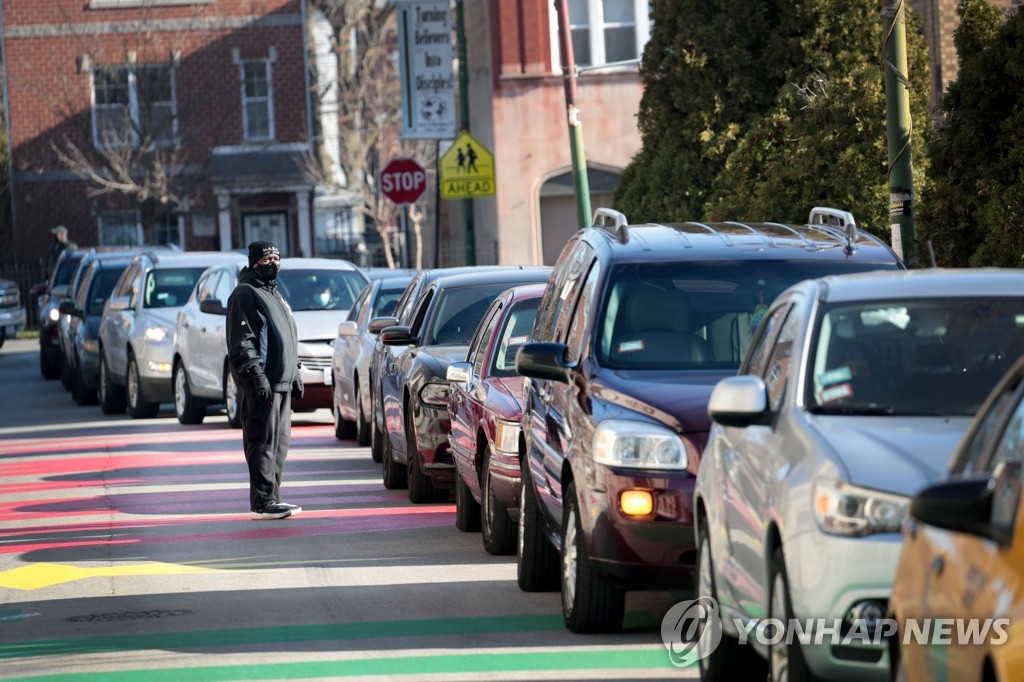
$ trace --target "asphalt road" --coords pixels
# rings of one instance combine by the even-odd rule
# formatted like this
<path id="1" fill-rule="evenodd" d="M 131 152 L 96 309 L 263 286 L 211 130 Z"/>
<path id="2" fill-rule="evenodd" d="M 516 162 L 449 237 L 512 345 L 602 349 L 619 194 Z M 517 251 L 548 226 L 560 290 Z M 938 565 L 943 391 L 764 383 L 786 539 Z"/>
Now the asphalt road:
<path id="1" fill-rule="evenodd" d="M 279 521 L 251 521 L 248 516 L 248 489 L 239 431 L 228 428 L 223 413 L 212 413 L 201 426 L 180 426 L 169 404 L 156 420 L 104 416 L 97 406 L 78 407 L 58 381 L 45 381 L 39 371 L 37 341 L 8 341 L 0 351 L 0 679 L 149 681 L 257 680 L 696 679 L 696 670 L 673 668 L 660 637 L 661 615 L 684 594 L 630 593 L 626 629 L 615 635 L 579 636 L 564 630 L 557 593 L 526 594 L 515 585 L 515 557 L 490 557 L 478 537 L 455 530 L 453 504 L 411 505 L 404 491 L 385 491 L 367 449 L 334 438 L 330 414 L 326 410 L 293 416 L 293 442 L 283 484 L 284 500 L 304 506 L 302 515 Z"/>

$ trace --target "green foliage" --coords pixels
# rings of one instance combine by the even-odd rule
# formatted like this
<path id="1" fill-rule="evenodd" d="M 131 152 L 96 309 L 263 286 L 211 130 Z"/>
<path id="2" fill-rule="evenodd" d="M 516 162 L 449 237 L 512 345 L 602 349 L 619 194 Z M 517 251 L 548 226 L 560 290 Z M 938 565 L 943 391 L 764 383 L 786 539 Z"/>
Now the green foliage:
<path id="1" fill-rule="evenodd" d="M 750 13 L 751 3 L 719 2 L 676 2 L 654 2 L 654 27 L 641 70 L 646 86 L 640 114 L 644 146 L 623 175 L 614 203 L 634 220 L 729 219 L 805 221 L 811 207 L 825 204 L 850 209 L 863 225 L 888 235 L 888 208 L 885 94 L 880 58 L 883 29 L 878 0 L 814 0 L 756 3 L 760 11 Z M 907 32 L 913 120 L 919 131 L 927 126 L 929 67 L 927 49 L 915 18 L 911 17 Z M 678 59 L 683 43 L 690 46 L 689 54 L 703 54 L 698 68 L 689 69 Z M 742 26 L 746 34 L 724 32 L 722 26 Z M 915 159 L 915 172 L 924 173 L 923 155 Z M 705 12 L 689 14 L 698 4 Z"/>
<path id="2" fill-rule="evenodd" d="M 1021 186 L 1021 170 L 1024 159 L 1024 138 L 1019 134 L 1024 127 L 1024 16 L 1018 11 L 1005 20 L 1003 14 L 984 0 L 962 0 L 957 9 L 962 21 L 955 35 L 960 61 L 957 80 L 950 85 L 940 104 L 943 120 L 929 140 L 928 151 L 933 170 L 921 198 L 918 222 L 921 239 L 931 241 L 940 266 L 1021 266 L 1024 249 L 1024 198 Z"/>

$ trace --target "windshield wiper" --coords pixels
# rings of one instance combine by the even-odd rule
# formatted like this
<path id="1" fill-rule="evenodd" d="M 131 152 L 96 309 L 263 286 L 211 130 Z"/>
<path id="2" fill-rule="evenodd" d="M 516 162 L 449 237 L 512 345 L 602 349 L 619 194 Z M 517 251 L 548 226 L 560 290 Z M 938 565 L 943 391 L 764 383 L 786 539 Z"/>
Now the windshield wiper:
<path id="1" fill-rule="evenodd" d="M 815 414 L 838 415 L 885 416 L 951 416 L 948 412 L 909 407 L 903 407 L 897 408 L 891 405 L 880 403 L 847 403 L 831 405 L 821 405 L 811 408 L 810 412 Z"/>

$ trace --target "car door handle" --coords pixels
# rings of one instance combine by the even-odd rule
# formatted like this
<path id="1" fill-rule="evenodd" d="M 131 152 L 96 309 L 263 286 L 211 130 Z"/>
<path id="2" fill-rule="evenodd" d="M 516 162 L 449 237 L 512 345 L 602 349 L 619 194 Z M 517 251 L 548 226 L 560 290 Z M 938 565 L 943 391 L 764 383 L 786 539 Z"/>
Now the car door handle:
<path id="1" fill-rule="evenodd" d="M 934 557 L 931 563 L 931 567 L 936 576 L 939 576 L 943 573 L 945 564 L 944 557 L 940 555 Z"/>

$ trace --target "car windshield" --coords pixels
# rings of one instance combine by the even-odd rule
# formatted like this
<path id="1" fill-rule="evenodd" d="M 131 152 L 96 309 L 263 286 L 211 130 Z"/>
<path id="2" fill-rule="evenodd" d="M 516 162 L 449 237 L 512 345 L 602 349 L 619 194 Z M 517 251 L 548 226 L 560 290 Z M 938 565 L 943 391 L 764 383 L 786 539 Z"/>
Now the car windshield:
<path id="1" fill-rule="evenodd" d="M 166 308 L 183 306 L 188 299 L 199 276 L 205 271 L 205 267 L 171 268 L 150 270 L 147 274 L 143 294 L 143 307 L 148 308 Z"/>
<path id="2" fill-rule="evenodd" d="M 424 345 L 456 345 L 469 344 L 476 329 L 490 305 L 499 294 L 515 284 L 498 283 L 446 288 L 439 291 L 439 298 L 434 305 L 434 313 L 430 322 Z"/>
<path id="3" fill-rule="evenodd" d="M 896 269 L 896 264 L 844 261 L 737 260 L 704 262 L 689 261 L 620 264 L 613 267 L 602 301 L 595 338 L 596 355 L 600 366 L 628 370 L 737 370 L 755 331 L 767 308 L 780 293 L 798 281 L 833 274 L 844 274 L 882 269 Z"/>
<path id="4" fill-rule="evenodd" d="M 520 346 L 529 341 L 536 319 L 539 303 L 539 298 L 517 302 L 511 310 L 504 323 L 504 327 L 499 331 L 498 344 L 492 356 L 491 376 L 500 377 L 509 377 L 517 375 L 515 364 L 515 356 Z"/>
<path id="5" fill-rule="evenodd" d="M 405 289 L 399 289 L 397 290 L 383 290 L 379 292 L 377 297 L 372 304 L 372 309 L 370 319 L 377 317 L 388 316 L 392 316 Z"/>
<path id="6" fill-rule="evenodd" d="M 98 316 L 102 314 L 105 301 L 109 298 L 118 280 L 127 266 L 102 270 L 96 274 L 92 281 L 88 295 L 86 316 Z"/>
<path id="7" fill-rule="evenodd" d="M 356 270 L 296 268 L 285 268 L 280 271 L 277 278 L 278 288 L 293 311 L 314 311 L 321 310 L 342 311 L 350 309 L 355 299 L 366 285 L 366 279 Z"/>
<path id="8" fill-rule="evenodd" d="M 957 297 L 842 304 L 823 311 L 808 358 L 809 381 L 807 401 L 811 410 L 817 413 L 840 414 L 927 415 L 974 415 L 1003 372 L 1024 352 L 1024 298 L 965 296 Z"/>

